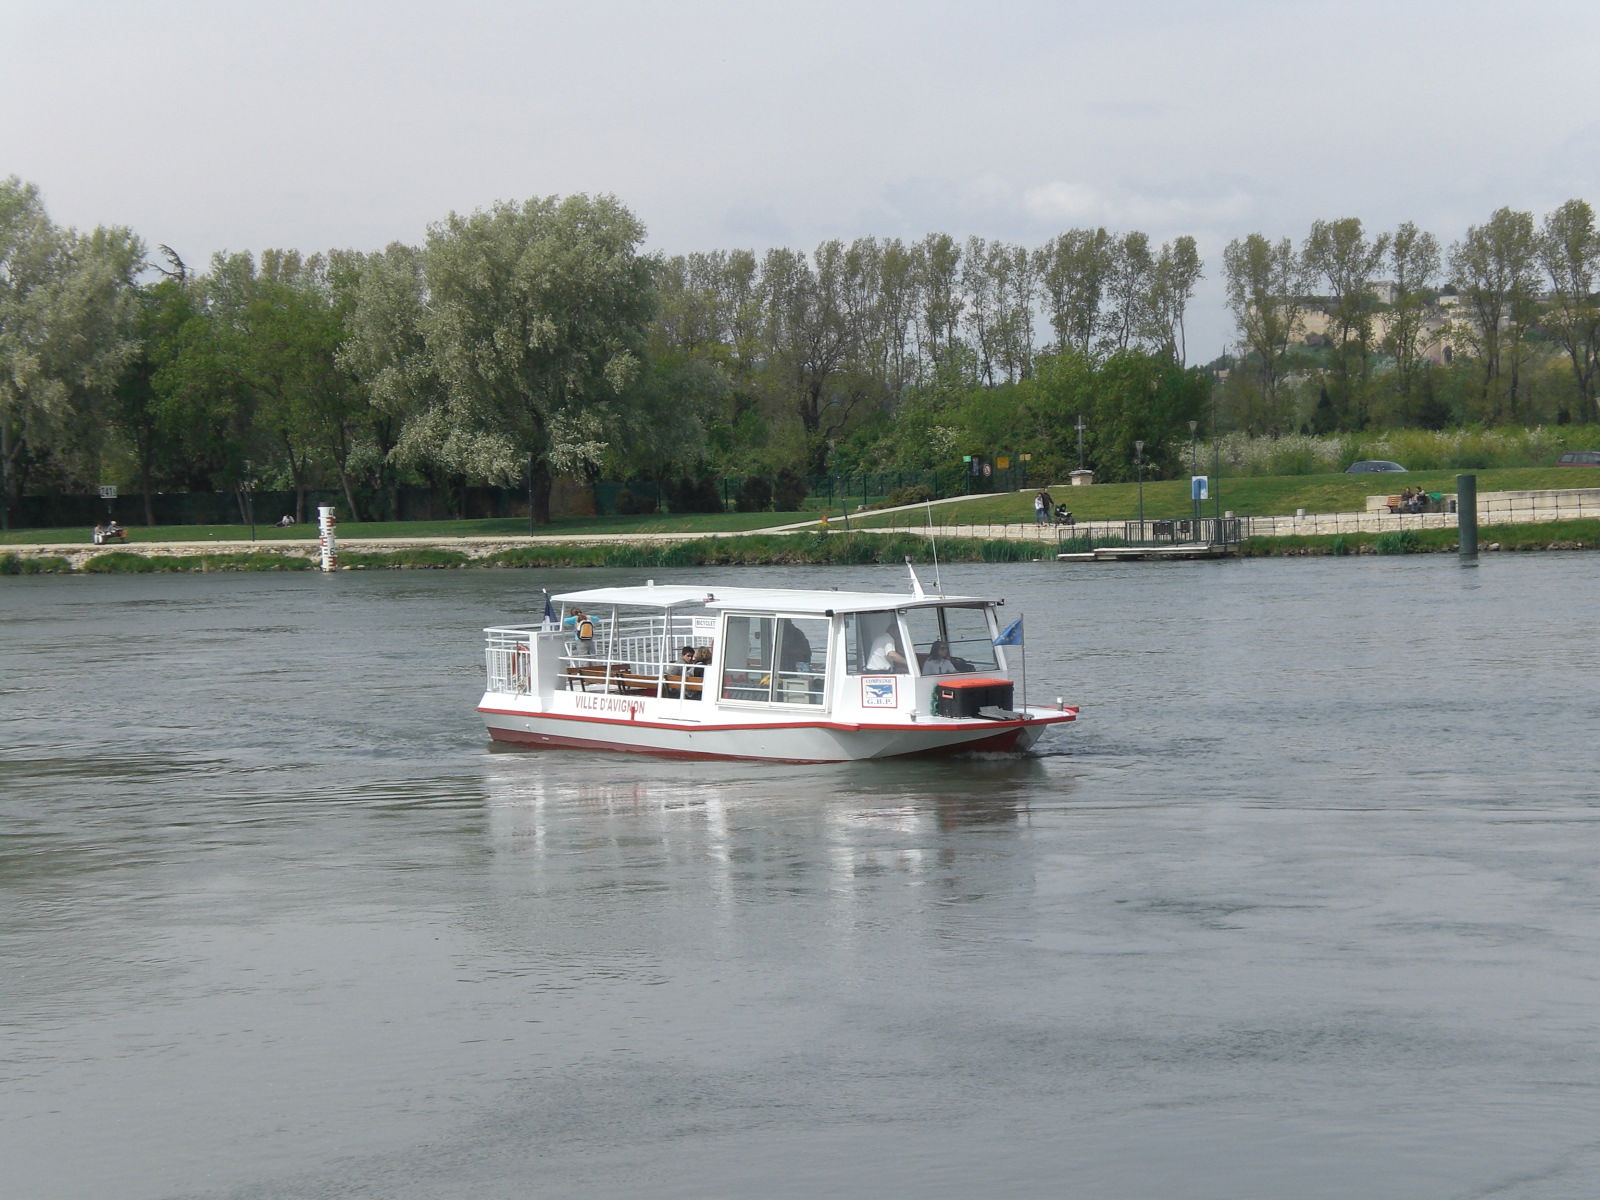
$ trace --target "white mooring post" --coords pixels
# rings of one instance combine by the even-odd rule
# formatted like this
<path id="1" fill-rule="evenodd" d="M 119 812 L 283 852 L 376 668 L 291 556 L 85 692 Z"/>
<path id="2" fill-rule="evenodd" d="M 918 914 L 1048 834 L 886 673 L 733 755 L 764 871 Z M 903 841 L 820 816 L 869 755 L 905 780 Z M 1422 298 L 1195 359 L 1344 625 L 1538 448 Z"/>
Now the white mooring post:
<path id="1" fill-rule="evenodd" d="M 335 571 L 337 564 L 336 527 L 335 509 L 330 506 L 319 506 L 318 513 L 320 560 L 321 569 L 325 572 Z"/>

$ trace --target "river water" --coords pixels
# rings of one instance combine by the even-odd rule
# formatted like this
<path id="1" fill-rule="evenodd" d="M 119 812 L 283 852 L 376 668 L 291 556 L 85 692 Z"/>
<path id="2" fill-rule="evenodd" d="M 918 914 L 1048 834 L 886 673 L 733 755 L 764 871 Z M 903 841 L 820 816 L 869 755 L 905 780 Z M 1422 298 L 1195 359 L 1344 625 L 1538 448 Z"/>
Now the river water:
<path id="1" fill-rule="evenodd" d="M 1488 555 L 1474 568 L 1446 556 L 1210 563 L 945 568 L 945 589 L 999 593 L 1026 616 L 1028 693 L 1082 704 L 1081 722 L 1047 735 L 1034 756 L 820 766 L 690 763 L 569 751 L 491 751 L 476 717 L 483 626 L 535 618 L 537 588 L 642 581 L 638 571 L 484 571 L 10 579 L 0 585 L 0 1192 L 8 1200 L 66 1197 L 1139 1197 L 1585 1197 L 1600 1194 L 1600 802 L 1595 756 L 1600 554 Z M 902 569 L 654 571 L 660 581 L 899 588 Z"/>

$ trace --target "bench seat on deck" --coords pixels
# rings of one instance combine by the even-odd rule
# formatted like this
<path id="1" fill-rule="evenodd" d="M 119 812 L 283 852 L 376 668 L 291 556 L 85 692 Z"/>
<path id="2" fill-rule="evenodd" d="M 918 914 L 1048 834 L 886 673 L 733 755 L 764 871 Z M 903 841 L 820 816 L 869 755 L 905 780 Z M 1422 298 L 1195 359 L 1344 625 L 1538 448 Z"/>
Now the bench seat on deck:
<path id="1" fill-rule="evenodd" d="M 624 694 L 656 696 L 660 687 L 663 695 L 676 696 L 681 688 L 693 695 L 700 694 L 703 685 L 701 677 L 691 677 L 685 680 L 677 676 L 667 676 L 662 689 L 663 677 L 653 674 L 635 672 L 626 664 L 587 664 L 579 666 L 568 666 L 567 675 L 573 690 L 590 690 L 591 685 L 602 691 L 609 686 Z"/>

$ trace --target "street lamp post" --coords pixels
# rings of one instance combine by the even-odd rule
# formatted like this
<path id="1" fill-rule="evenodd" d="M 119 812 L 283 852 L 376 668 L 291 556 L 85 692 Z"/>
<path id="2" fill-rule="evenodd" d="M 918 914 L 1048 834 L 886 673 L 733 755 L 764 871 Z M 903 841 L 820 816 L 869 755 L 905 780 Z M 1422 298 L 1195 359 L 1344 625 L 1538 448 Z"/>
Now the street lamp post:
<path id="1" fill-rule="evenodd" d="M 1191 491 L 1193 514 L 1196 534 L 1201 514 L 1200 508 L 1201 503 L 1193 481 L 1198 472 L 1197 465 L 1197 436 L 1198 420 L 1190 420 L 1188 424 L 1191 432 Z"/>
<path id="2" fill-rule="evenodd" d="M 1209 488 L 1214 498 L 1214 510 L 1217 521 L 1217 537 L 1221 538 L 1221 515 L 1219 482 L 1220 478 L 1220 451 L 1218 439 L 1219 433 L 1216 393 L 1214 388 L 1212 396 L 1212 420 L 1213 470 Z"/>
<path id="3" fill-rule="evenodd" d="M 252 463 L 246 460 L 243 484 L 244 496 L 248 522 L 250 526 L 250 539 L 253 544 L 256 540 L 256 533 L 254 511 L 254 499 L 253 495 L 254 481 L 252 477 Z"/>
<path id="4" fill-rule="evenodd" d="M 1145 444 L 1144 440 L 1136 440 L 1136 464 L 1138 472 L 1138 500 L 1140 529 L 1139 534 L 1139 540 L 1142 544 L 1145 539 L 1143 489 L 1142 491 L 1144 461 L 1143 454 Z"/>

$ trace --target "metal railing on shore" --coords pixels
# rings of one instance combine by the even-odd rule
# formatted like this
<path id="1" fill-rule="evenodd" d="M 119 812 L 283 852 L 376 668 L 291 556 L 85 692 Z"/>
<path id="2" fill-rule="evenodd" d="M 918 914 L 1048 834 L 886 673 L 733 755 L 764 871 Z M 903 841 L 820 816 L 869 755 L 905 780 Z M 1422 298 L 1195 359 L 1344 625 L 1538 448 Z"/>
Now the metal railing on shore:
<path id="1" fill-rule="evenodd" d="M 1457 527 L 1458 519 L 1451 496 L 1448 512 L 1393 513 L 1384 508 L 1356 512 L 1240 517 L 1233 516 L 1167 519 L 1082 521 L 1066 524 L 964 521 L 936 509 L 931 527 L 925 510 L 907 510 L 892 515 L 887 525 L 875 523 L 869 529 L 909 533 L 933 533 L 935 537 L 1035 541 L 1059 544 L 1062 550 L 1114 545 L 1175 545 L 1180 544 L 1237 545 L 1243 538 L 1372 533 Z M 1574 489 L 1521 493 L 1480 493 L 1477 506 L 1479 526 L 1600 518 L 1600 489 Z"/>

